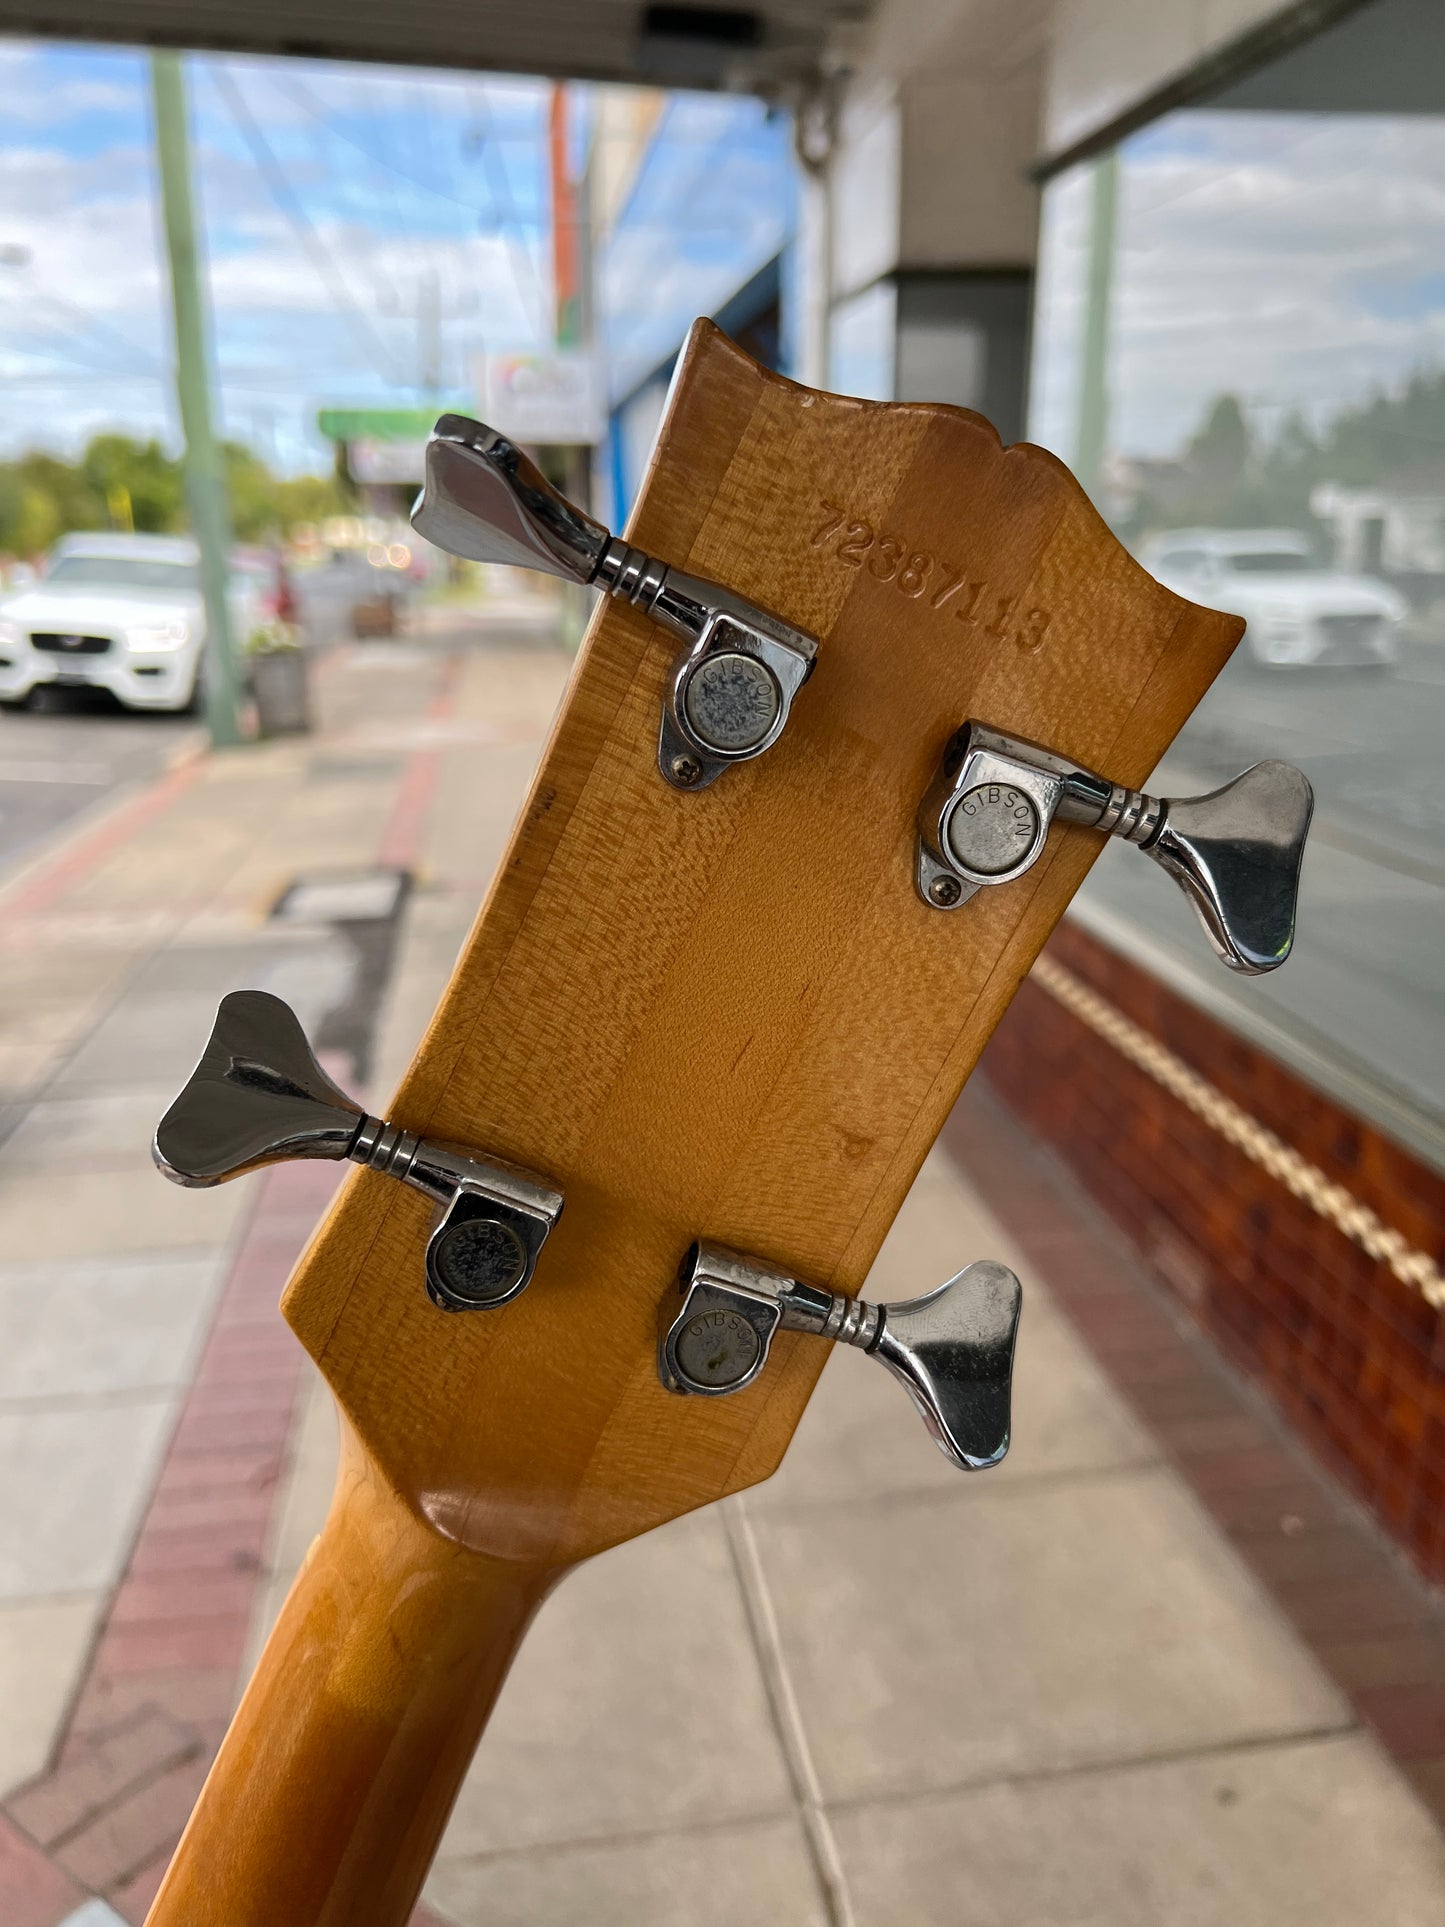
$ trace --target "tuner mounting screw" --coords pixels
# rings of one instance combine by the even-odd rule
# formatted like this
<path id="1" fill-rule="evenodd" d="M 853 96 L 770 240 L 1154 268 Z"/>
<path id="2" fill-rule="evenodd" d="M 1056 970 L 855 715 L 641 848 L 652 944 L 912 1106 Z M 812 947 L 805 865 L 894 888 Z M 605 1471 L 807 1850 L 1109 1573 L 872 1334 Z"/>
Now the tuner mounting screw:
<path id="1" fill-rule="evenodd" d="M 961 885 L 955 878 L 945 876 L 935 877 L 927 889 L 931 901 L 942 907 L 951 907 L 957 904 L 961 895 Z"/>
<path id="2" fill-rule="evenodd" d="M 681 786 L 690 787 L 698 783 L 703 773 L 700 761 L 689 754 L 680 754 L 673 757 L 669 766 L 670 773 L 674 781 Z"/>

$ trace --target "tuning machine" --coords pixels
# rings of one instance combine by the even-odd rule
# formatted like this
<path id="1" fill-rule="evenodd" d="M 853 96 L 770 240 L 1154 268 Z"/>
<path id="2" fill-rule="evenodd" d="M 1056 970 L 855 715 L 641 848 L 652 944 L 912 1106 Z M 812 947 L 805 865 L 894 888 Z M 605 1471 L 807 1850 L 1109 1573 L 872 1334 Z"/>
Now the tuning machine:
<path id="1" fill-rule="evenodd" d="M 281 999 L 262 991 L 242 991 L 226 995 L 197 1068 L 156 1129 L 152 1158 L 166 1176 L 187 1187 L 209 1187 L 268 1164 L 298 1158 L 350 1160 L 398 1179 L 427 1195 L 440 1209 L 424 1255 L 428 1295 L 445 1311 L 489 1309 L 506 1303 L 524 1289 L 563 1206 L 563 1195 L 541 1177 L 499 1160 L 481 1159 L 370 1116 L 331 1081 L 316 1060 L 295 1014 Z"/>
<path id="2" fill-rule="evenodd" d="M 528 568 L 579 584 L 599 587 L 637 607 L 684 643 L 664 696 L 657 757 L 660 773 L 675 789 L 702 789 L 732 765 L 761 755 L 779 740 L 794 697 L 814 667 L 816 639 L 714 582 L 676 570 L 623 542 L 561 495 L 515 445 L 486 425 L 451 413 L 439 418 L 426 452 L 425 484 L 411 515 L 420 535 L 448 552 L 469 559 Z"/>
<path id="3" fill-rule="evenodd" d="M 1219 790 L 1198 797 L 1168 800 L 1125 788 L 1041 746 L 969 721 L 951 739 L 918 813 L 915 879 L 919 897 L 933 908 L 952 910 L 964 905 L 980 888 L 1013 882 L 1038 861 L 1054 819 L 1086 825 L 1135 844 L 1180 884 L 1223 963 L 1240 973 L 1261 974 L 1284 962 L 1292 946 L 1300 868 L 1313 806 L 1311 785 L 1299 770 L 1280 761 L 1259 762 Z"/>
<path id="4" fill-rule="evenodd" d="M 777 1330 L 801 1331 L 860 1348 L 878 1359 L 905 1388 L 943 1454 L 960 1469 L 983 1469 L 1001 1461 L 1009 1445 L 1012 1360 L 1021 1306 L 1021 1287 L 1014 1273 L 996 1262 L 976 1262 L 933 1291 L 912 1300 L 879 1305 L 822 1290 L 757 1259 L 699 1240 L 687 1251 L 678 1274 L 681 1308 L 671 1296 L 664 1304 L 658 1358 L 660 1381 L 672 1392 L 715 1397 L 739 1392 L 758 1379 Z"/>

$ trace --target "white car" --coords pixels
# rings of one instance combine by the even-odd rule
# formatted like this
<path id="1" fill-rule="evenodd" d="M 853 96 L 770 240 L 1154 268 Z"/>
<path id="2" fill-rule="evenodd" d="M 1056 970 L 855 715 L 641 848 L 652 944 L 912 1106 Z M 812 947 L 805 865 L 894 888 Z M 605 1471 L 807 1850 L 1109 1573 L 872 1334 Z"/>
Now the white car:
<path id="1" fill-rule="evenodd" d="M 116 534 L 73 534 L 56 543 L 40 581 L 0 602 L 0 702 L 19 703 L 40 685 L 89 685 L 107 688 L 125 707 L 176 712 L 190 707 L 196 698 L 206 631 L 196 544 L 191 538 Z M 255 577 L 233 577 L 231 593 L 234 634 L 245 637 L 261 618 Z"/>
<path id="2" fill-rule="evenodd" d="M 1274 668 L 1323 665 L 1386 666 L 1397 660 L 1397 630 L 1409 609 L 1404 599 L 1380 580 L 1322 569 L 1313 561 L 1310 539 L 1295 530 L 1182 529 L 1155 536 L 1142 546 L 1139 558 L 1161 583 L 1196 602 L 1246 617 L 1244 646 L 1254 663 Z"/>

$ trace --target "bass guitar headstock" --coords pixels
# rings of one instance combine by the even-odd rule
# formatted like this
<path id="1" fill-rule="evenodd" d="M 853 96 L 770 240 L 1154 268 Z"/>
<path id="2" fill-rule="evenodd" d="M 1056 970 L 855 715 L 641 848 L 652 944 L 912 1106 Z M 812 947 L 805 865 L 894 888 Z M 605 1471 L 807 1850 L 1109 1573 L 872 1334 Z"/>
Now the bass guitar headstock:
<path id="1" fill-rule="evenodd" d="M 528 565 L 605 590 L 504 861 L 441 1005 L 383 1121 L 325 1079 L 284 1007 L 253 992 L 227 999 L 201 1067 L 158 1131 L 157 1158 L 181 1182 L 212 1183 L 280 1156 L 341 1156 L 358 1166 L 296 1271 L 283 1307 L 386 1483 L 444 1538 L 500 1559 L 556 1568 L 768 1476 L 785 1450 L 832 1340 L 861 1346 L 899 1378 L 941 1449 L 962 1468 L 992 1465 L 1005 1451 L 1018 1281 L 984 1254 L 961 1253 L 959 1275 L 903 1305 L 871 1306 L 858 1295 L 886 1230 L 994 1025 L 1110 833 L 1139 844 L 1186 889 L 1222 958 L 1237 970 L 1269 969 L 1287 954 L 1310 793 L 1299 773 L 1264 764 L 1213 797 L 1169 803 L 1140 787 L 1238 640 L 1239 621 L 1180 600 L 1130 560 L 1060 463 L 954 408 L 856 402 L 800 388 L 760 368 L 707 324 L 697 324 L 625 539 L 573 508 L 504 437 L 455 415 L 438 423 L 416 527 L 457 554 Z"/>

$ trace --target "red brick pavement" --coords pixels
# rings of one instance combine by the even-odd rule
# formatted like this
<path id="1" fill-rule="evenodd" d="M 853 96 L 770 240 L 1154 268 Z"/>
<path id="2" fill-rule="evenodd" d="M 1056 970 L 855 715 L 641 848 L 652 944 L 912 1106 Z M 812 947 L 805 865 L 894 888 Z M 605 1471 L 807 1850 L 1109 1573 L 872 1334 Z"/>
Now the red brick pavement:
<path id="1" fill-rule="evenodd" d="M 230 1717 L 301 1384 L 303 1353 L 276 1310 L 281 1288 L 339 1177 L 334 1165 L 300 1162 L 265 1172 L 131 1556 L 99 1633 L 63 1744 L 50 1771 L 7 1801 L 7 1817 L 29 1855 L 17 1876 L 38 1881 L 41 1862 L 53 1869 L 51 1898 L 30 1906 L 37 1927 L 52 1927 L 85 1892 L 105 1897 L 128 1921 L 142 1921 Z M 9 1864 L 0 1858 L 5 1927 L 15 1906 Z"/>

